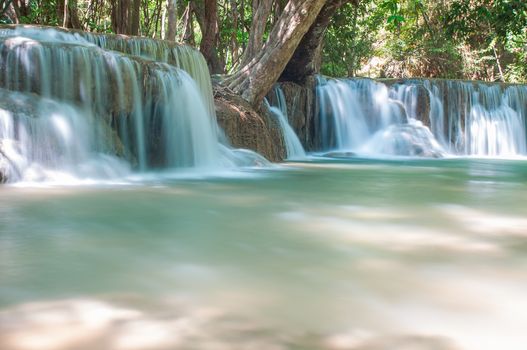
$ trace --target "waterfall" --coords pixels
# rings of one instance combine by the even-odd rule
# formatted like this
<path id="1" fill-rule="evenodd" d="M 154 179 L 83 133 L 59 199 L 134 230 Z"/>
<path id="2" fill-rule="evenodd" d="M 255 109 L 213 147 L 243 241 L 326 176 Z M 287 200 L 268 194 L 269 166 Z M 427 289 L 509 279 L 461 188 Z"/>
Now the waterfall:
<path id="1" fill-rule="evenodd" d="M 277 104 L 277 106 L 270 106 L 270 111 L 276 118 L 278 120 L 286 148 L 287 155 L 287 159 L 292 160 L 306 159 L 306 153 L 298 137 L 288 121 L 288 114 L 286 101 L 284 93 L 280 86 L 275 86 L 274 90 Z"/>
<path id="2" fill-rule="evenodd" d="M 220 166 L 220 150 L 214 126 L 209 117 L 206 107 L 203 103 L 197 103 L 193 101 L 200 101 L 200 94 L 194 81 L 187 74 L 183 74 L 175 68 L 166 66 L 164 70 L 155 70 L 153 78 L 157 81 L 149 85 L 153 91 L 147 92 L 150 99 L 146 102 L 152 111 L 152 122 L 155 132 L 151 137 L 155 137 L 155 134 L 160 134 L 161 140 L 164 144 L 163 150 L 165 150 L 164 156 L 167 167 L 195 167 L 204 168 Z M 174 93 L 174 86 L 182 86 Z M 154 153 L 162 153 L 162 149 Z M 156 129 L 162 129 L 160 133 Z"/>
<path id="3" fill-rule="evenodd" d="M 87 171 L 83 165 L 105 157 L 112 164 L 122 164 L 117 158 L 124 159 L 131 167 L 141 171 L 163 168 L 215 169 L 240 163 L 240 152 L 233 152 L 218 142 L 220 133 L 215 119 L 210 78 L 204 60 L 197 51 L 162 41 L 157 47 L 154 40 L 67 32 L 50 29 L 14 27 L 0 30 L 0 79 L 1 97 L 0 165 L 13 168 L 5 171 L 11 181 L 30 178 L 36 165 L 45 170 L 37 178 L 58 171 L 68 171 L 75 176 L 109 177 L 124 172 L 105 169 Z M 20 100 L 27 104 L 25 110 L 16 110 L 20 105 Z"/>
<path id="4" fill-rule="evenodd" d="M 108 153 L 119 154 L 121 145 L 113 140 L 115 133 L 101 122 L 93 119 L 74 106 L 33 95 L 0 89 L 0 174 L 10 180 L 42 181 L 47 179 L 66 180 L 73 177 L 93 178 L 98 177 L 117 177 L 126 175 L 129 170 L 128 165 Z"/>
<path id="5" fill-rule="evenodd" d="M 271 112 L 275 115 L 279 122 L 286 147 L 287 155 L 287 159 L 302 159 L 306 158 L 306 153 L 298 137 L 289 122 L 289 117 L 287 104 L 284 92 L 280 86 L 276 85 L 274 89 L 277 105 L 276 107 L 271 107 Z"/>
<path id="6" fill-rule="evenodd" d="M 273 106 L 271 106 L 270 109 L 271 113 L 276 117 L 279 123 L 285 143 L 287 155 L 287 159 L 292 160 L 297 160 L 305 158 L 306 154 L 299 140 L 294 131 L 289 124 L 284 114 L 281 109 Z"/>
<path id="7" fill-rule="evenodd" d="M 369 79 L 334 79 L 328 80 L 320 78 L 317 88 L 319 111 L 319 132 L 321 136 L 321 148 L 328 150 L 351 151 L 356 153 L 425 156 L 442 156 L 448 153 L 457 155 L 478 156 L 527 156 L 526 134 L 527 106 L 527 86 L 482 83 L 478 82 L 418 79 L 377 81 Z"/>
<path id="8" fill-rule="evenodd" d="M 526 132 L 527 110 L 527 86 L 515 85 L 488 84 L 462 81 L 450 81 L 439 85 L 439 96 L 443 96 L 443 103 L 449 106 L 445 114 L 448 122 L 446 139 L 450 148 L 454 153 L 479 156 L 512 156 L 527 155 Z"/>
<path id="9" fill-rule="evenodd" d="M 187 72 L 197 84 L 210 113 L 214 114 L 214 102 L 212 96 L 212 85 L 206 61 L 198 51 L 190 47 L 173 42 L 140 37 L 132 37 L 121 35 L 98 33 L 93 33 L 56 28 L 25 26 L 18 26 L 0 28 L 0 37 L 11 36 L 30 37 L 38 41 L 47 41 L 69 43 L 78 43 L 90 44 L 106 50 L 116 51 L 133 56 L 170 64 Z"/>
<path id="10" fill-rule="evenodd" d="M 419 121 L 415 117 L 414 109 L 417 108 L 416 89 L 411 86 L 402 86 L 397 89 L 390 89 L 387 85 L 368 79 L 330 80 L 320 79 L 317 88 L 317 92 L 320 115 L 320 125 L 323 149 L 364 154 L 380 154 L 414 156 L 428 156 L 439 157 L 445 153 L 430 131 Z"/>

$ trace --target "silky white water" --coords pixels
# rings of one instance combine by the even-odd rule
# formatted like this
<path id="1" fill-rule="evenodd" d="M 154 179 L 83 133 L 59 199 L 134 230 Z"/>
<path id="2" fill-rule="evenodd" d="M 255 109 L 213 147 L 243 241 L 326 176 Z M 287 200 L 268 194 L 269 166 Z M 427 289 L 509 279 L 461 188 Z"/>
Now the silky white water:
<path id="1" fill-rule="evenodd" d="M 443 156 L 447 153 L 454 155 L 502 157 L 514 157 L 527 155 L 527 136 L 526 132 L 527 112 L 527 86 L 491 84 L 463 81 L 411 79 L 402 81 L 393 81 L 379 82 L 367 79 L 331 80 L 320 79 L 317 89 L 320 112 L 319 119 L 322 149 L 330 149 L 376 155 Z M 391 135 L 384 138 L 389 144 L 383 143 L 383 138 L 379 134 Z M 393 146 L 393 138 L 398 139 L 397 146 Z M 430 131 L 424 130 L 427 125 Z"/>

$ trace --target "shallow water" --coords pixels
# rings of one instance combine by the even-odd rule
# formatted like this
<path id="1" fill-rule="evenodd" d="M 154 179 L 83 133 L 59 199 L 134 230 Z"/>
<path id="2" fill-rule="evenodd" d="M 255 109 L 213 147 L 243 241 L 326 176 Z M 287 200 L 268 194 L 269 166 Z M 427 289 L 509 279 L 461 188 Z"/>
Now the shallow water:
<path id="1" fill-rule="evenodd" d="M 36 187 L 10 186 L 0 187 L 0 349 L 297 349 L 484 350 L 491 349 L 524 350 L 527 339 L 527 302 L 524 295 L 527 288 L 527 161 L 521 160 L 464 159 L 422 160 L 401 159 L 389 161 L 358 159 L 293 163 L 275 168 L 207 178 L 150 177 L 146 180 L 77 187 Z"/>

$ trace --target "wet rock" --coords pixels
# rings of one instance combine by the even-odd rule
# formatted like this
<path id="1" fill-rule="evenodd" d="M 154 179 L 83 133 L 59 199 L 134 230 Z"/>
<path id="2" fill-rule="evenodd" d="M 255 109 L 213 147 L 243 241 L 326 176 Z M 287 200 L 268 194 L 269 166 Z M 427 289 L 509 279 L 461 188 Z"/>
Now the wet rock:
<path id="1" fill-rule="evenodd" d="M 0 160 L 0 184 L 3 184 L 8 182 L 7 170 L 5 167 L 3 159 L 1 159 Z M 0 157 L 1 158 L 1 155 Z"/>
<path id="2" fill-rule="evenodd" d="M 257 111 L 246 101 L 238 95 L 216 86 L 214 90 L 215 106 L 218 123 L 225 133 L 227 139 L 233 147 L 248 149 L 257 152 L 272 161 L 282 161 L 287 156 L 280 129 L 273 117 L 264 109 Z"/>
<path id="3" fill-rule="evenodd" d="M 0 184 L 7 183 L 15 177 L 20 177 L 20 172 L 16 165 L 7 155 L 3 150 L 2 140 L 0 140 Z"/>
<path id="4" fill-rule="evenodd" d="M 348 158 L 355 157 L 357 154 L 354 152 L 346 151 L 342 152 L 336 151 L 331 151 L 333 152 L 328 152 L 323 154 L 322 156 L 324 157 L 335 158 Z"/>

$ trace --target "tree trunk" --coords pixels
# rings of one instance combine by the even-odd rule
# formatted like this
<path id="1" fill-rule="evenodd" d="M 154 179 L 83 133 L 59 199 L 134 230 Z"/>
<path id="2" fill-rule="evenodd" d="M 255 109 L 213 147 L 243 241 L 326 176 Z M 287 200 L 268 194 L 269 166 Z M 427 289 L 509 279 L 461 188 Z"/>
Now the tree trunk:
<path id="1" fill-rule="evenodd" d="M 114 32 L 118 34 L 135 35 L 139 35 L 140 13 L 140 8 L 141 0 L 113 0 L 112 3 L 112 10 L 111 14 L 112 28 Z"/>
<path id="2" fill-rule="evenodd" d="M 129 30 L 128 34 L 133 35 L 139 35 L 140 23 L 140 10 L 141 0 L 132 0 L 132 5 L 131 12 L 129 15 L 130 22 L 129 25 Z"/>
<path id="3" fill-rule="evenodd" d="M 273 27 L 268 39 L 263 48 L 252 60 L 238 70 L 235 74 L 228 78 L 225 82 L 232 90 L 239 94 L 250 103 L 254 106 L 258 106 L 277 80 L 283 71 L 303 37 L 312 25 L 327 0 L 290 0 L 284 9 L 277 22 Z"/>
<path id="4" fill-rule="evenodd" d="M 175 41 L 176 38 L 177 26 L 176 1 L 177 0 L 168 0 L 167 3 L 167 20 L 168 20 L 166 37 L 165 38 L 166 40 Z"/>
<path id="5" fill-rule="evenodd" d="M 200 46 L 200 50 L 207 62 L 211 73 L 222 73 L 223 71 L 215 50 L 215 45 L 217 40 L 218 30 L 218 25 L 217 0 L 204 0 L 203 13 L 201 14 L 197 13 L 198 21 L 200 25 L 202 33 L 202 40 Z M 197 6 L 195 10 L 199 10 Z"/>
<path id="6" fill-rule="evenodd" d="M 113 32 L 119 34 L 127 34 L 128 30 L 127 26 L 128 20 L 128 10 L 129 0 L 115 0 L 111 2 L 112 6 L 111 17 Z"/>
<path id="7" fill-rule="evenodd" d="M 11 1 L 6 9 L 5 13 L 3 14 L 9 18 L 12 23 L 19 24 L 19 19 L 17 14 L 17 10 L 15 6 L 15 2 L 13 1 Z M 7 3 L 8 0 L 6 0 Z"/>
<path id="8" fill-rule="evenodd" d="M 246 47 L 241 65 L 243 66 L 250 62 L 263 47 L 263 37 L 268 18 L 272 8 L 273 0 L 253 0 L 252 7 L 253 20 L 252 20 L 249 39 L 247 47 Z"/>
<path id="9" fill-rule="evenodd" d="M 64 0 L 63 9 L 63 16 L 62 21 L 63 25 L 61 25 L 65 28 L 67 28 L 68 18 L 68 0 Z"/>
<path id="10" fill-rule="evenodd" d="M 351 2 L 351 0 L 328 0 L 320 12 L 315 21 L 301 41 L 279 79 L 283 81 L 290 81 L 303 84 L 308 76 L 318 73 L 320 69 L 320 62 L 321 52 L 324 35 L 332 17 L 339 8 L 346 3 Z"/>
<path id="11" fill-rule="evenodd" d="M 31 11 L 28 0 L 15 0 L 13 3 L 14 8 L 17 14 L 17 18 L 19 19 L 23 17 L 27 17 L 30 15 Z"/>
<path id="12" fill-rule="evenodd" d="M 230 0 L 230 8 L 232 16 L 232 31 L 230 37 L 230 49 L 232 56 L 232 65 L 238 65 L 239 55 L 238 34 L 239 30 L 238 26 L 240 17 L 239 16 L 238 8 L 237 4 L 238 0 Z"/>
<path id="13" fill-rule="evenodd" d="M 163 2 L 163 6 L 161 18 L 161 39 L 166 40 L 166 22 L 167 12 L 168 2 L 171 0 L 168 0 L 166 6 Z"/>
<path id="14" fill-rule="evenodd" d="M 193 46 L 194 46 L 195 42 L 194 37 L 194 32 L 192 16 L 193 8 L 193 3 L 189 2 L 184 13 L 183 18 L 184 18 L 183 23 L 184 33 L 183 31 L 182 41 L 187 44 Z"/>
<path id="15" fill-rule="evenodd" d="M 64 28 L 83 29 L 82 24 L 79 18 L 78 13 L 78 9 L 77 0 L 61 0 L 57 2 L 57 18 Z"/>

